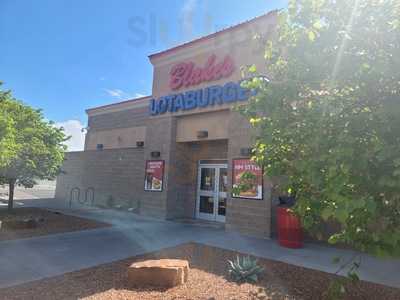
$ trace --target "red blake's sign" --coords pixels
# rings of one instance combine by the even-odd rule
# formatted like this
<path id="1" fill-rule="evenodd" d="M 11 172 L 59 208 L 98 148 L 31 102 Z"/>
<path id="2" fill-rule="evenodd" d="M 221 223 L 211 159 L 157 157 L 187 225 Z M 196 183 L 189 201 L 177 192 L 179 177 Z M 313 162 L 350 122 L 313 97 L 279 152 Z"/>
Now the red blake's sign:
<path id="1" fill-rule="evenodd" d="M 217 80 L 223 78 L 229 77 L 233 72 L 235 70 L 235 66 L 232 58 L 227 54 L 222 61 L 218 63 L 216 61 L 216 55 L 212 54 L 207 60 L 203 67 L 195 66 L 194 62 L 185 62 L 179 63 L 173 66 L 170 72 L 170 80 L 169 85 L 172 90 L 176 90 L 183 87 L 187 87 L 197 85 L 203 82 L 207 82 Z"/>

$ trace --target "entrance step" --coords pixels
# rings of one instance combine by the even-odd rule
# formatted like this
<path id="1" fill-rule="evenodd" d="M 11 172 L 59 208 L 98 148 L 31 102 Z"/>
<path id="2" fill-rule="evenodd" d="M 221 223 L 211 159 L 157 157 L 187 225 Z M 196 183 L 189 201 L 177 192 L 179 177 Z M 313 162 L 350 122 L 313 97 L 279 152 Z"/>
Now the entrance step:
<path id="1" fill-rule="evenodd" d="M 216 228 L 221 229 L 225 228 L 225 223 L 210 221 L 197 219 L 185 218 L 173 218 L 175 219 L 171 219 L 171 221 L 179 223 L 188 224 L 197 226 L 202 227 Z"/>

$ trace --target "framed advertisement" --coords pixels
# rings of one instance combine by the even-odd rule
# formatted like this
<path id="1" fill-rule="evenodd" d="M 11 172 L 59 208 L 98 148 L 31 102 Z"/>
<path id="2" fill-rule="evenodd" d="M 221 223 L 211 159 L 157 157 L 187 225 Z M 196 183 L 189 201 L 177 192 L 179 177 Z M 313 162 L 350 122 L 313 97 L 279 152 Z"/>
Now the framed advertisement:
<path id="1" fill-rule="evenodd" d="M 144 190 L 147 191 L 161 192 L 163 189 L 164 167 L 164 160 L 147 160 L 146 163 L 145 169 L 145 173 Z"/>
<path id="2" fill-rule="evenodd" d="M 242 159 L 233 159 L 232 170 L 232 198 L 239 198 L 261 200 L 263 199 L 263 169 L 250 159 L 244 158 Z"/>

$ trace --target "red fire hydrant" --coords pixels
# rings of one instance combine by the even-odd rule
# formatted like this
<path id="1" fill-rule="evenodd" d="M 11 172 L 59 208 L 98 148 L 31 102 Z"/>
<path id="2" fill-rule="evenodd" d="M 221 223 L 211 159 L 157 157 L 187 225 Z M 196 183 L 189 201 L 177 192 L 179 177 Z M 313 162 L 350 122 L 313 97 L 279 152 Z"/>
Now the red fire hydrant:
<path id="1" fill-rule="evenodd" d="M 281 246 L 291 248 L 299 248 L 303 247 L 303 231 L 300 219 L 294 214 L 286 207 L 281 207 L 277 206 L 277 221 L 278 241 Z"/>

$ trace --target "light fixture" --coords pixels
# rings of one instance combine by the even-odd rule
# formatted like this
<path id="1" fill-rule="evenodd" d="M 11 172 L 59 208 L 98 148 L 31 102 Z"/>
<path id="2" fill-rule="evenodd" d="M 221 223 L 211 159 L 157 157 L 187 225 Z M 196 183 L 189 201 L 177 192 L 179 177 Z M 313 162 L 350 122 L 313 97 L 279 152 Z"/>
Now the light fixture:
<path id="1" fill-rule="evenodd" d="M 251 156 L 252 152 L 252 148 L 241 148 L 240 151 L 240 155 L 243 156 L 247 157 Z"/>
<path id="2" fill-rule="evenodd" d="M 136 146 L 140 148 L 144 147 L 144 141 L 137 141 L 136 144 Z"/>
<path id="3" fill-rule="evenodd" d="M 204 130 L 200 130 L 202 131 L 197 131 L 197 138 L 207 138 L 208 136 L 208 131 Z"/>
<path id="4" fill-rule="evenodd" d="M 152 151 L 150 154 L 152 158 L 159 158 L 161 155 L 160 151 Z"/>

